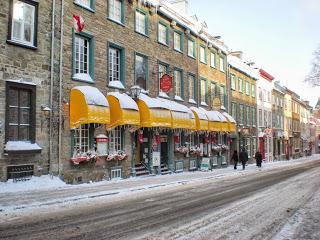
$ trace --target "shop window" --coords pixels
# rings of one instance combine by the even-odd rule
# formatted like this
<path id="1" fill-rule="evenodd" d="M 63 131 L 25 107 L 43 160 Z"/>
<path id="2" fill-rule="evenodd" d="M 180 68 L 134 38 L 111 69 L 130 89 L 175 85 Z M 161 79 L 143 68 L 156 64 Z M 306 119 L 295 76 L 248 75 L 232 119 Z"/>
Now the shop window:
<path id="1" fill-rule="evenodd" d="M 123 24 L 124 22 L 124 8 L 123 4 L 124 4 L 122 0 L 108 0 L 108 11 L 109 19 L 110 19 L 116 22 Z"/>
<path id="2" fill-rule="evenodd" d="M 109 152 L 112 154 L 117 153 L 117 152 L 122 150 L 123 148 L 123 131 L 121 127 L 122 126 L 118 126 L 110 131 L 109 136 Z"/>
<path id="3" fill-rule="evenodd" d="M 73 39 L 73 79 L 76 80 L 84 81 L 93 82 L 94 76 L 93 77 L 94 71 L 94 53 L 93 38 L 92 36 L 85 33 L 80 33 L 82 34 L 74 34 Z"/>
<path id="4" fill-rule="evenodd" d="M 6 82 L 6 141 L 26 141 L 35 142 L 35 103 L 36 95 L 35 90 L 36 90 L 35 86 L 22 84 L 11 82 Z"/>
<path id="5" fill-rule="evenodd" d="M 10 13 L 8 41 L 10 43 L 16 44 L 33 48 L 37 48 L 37 32 L 38 10 L 38 2 L 33 1 L 29 0 L 11 0 L 10 5 Z"/>
<path id="6" fill-rule="evenodd" d="M 161 22 L 159 22 L 158 25 L 158 42 L 160 43 L 168 46 L 169 44 L 169 29 L 167 25 Z"/>
<path id="7" fill-rule="evenodd" d="M 159 63 L 158 66 L 158 75 L 159 73 L 158 77 L 159 85 L 158 83 L 159 88 L 159 92 L 163 92 L 162 91 L 160 88 L 160 79 L 161 79 L 163 75 L 168 74 L 169 69 L 169 65 L 163 63 Z"/>
<path id="8" fill-rule="evenodd" d="M 144 10 L 137 9 L 135 13 L 135 31 L 139 33 L 144 35 L 148 35 L 148 18 L 146 12 L 142 11 Z"/>
<path id="9" fill-rule="evenodd" d="M 74 130 L 74 139 L 75 149 L 80 152 L 83 153 L 88 152 L 90 149 L 90 125 L 88 124 L 81 124 L 80 127 Z"/>
<path id="10" fill-rule="evenodd" d="M 147 90 L 148 68 L 148 58 L 145 56 L 140 54 L 136 54 L 135 57 L 135 77 L 136 85 L 140 86 L 142 89 Z"/>
<path id="11" fill-rule="evenodd" d="M 178 51 L 179 52 L 183 52 L 183 33 L 182 33 L 178 31 L 174 31 L 174 50 Z"/>

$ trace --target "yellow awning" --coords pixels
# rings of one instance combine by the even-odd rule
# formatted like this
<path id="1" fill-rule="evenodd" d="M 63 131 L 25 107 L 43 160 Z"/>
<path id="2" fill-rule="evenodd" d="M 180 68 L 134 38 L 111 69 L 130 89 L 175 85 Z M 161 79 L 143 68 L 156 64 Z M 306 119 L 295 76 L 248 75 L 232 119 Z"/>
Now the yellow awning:
<path id="1" fill-rule="evenodd" d="M 217 111 L 207 111 L 203 109 L 205 112 L 208 118 L 209 122 L 209 131 L 214 132 L 221 132 L 223 127 L 223 123 L 221 122 L 221 118 L 219 116 Z"/>
<path id="2" fill-rule="evenodd" d="M 70 129 L 78 128 L 82 124 L 96 123 L 101 124 L 110 124 L 110 113 L 109 106 L 108 102 L 106 98 L 97 88 L 89 86 L 79 86 L 71 89 L 70 98 Z"/>
<path id="3" fill-rule="evenodd" d="M 229 132 L 236 132 L 236 122 L 233 117 L 228 114 L 229 113 L 223 112 L 223 115 L 227 118 L 228 122 Z"/>
<path id="4" fill-rule="evenodd" d="M 129 125 L 140 126 L 140 115 L 138 106 L 134 100 L 126 94 L 117 92 L 112 92 L 107 95 L 107 97 L 110 107 L 110 111 L 111 121 L 107 128 L 110 129 L 114 128 L 118 126 Z"/>
<path id="5" fill-rule="evenodd" d="M 162 103 L 162 102 L 155 98 L 152 98 L 144 94 L 140 94 L 138 102 L 137 102 L 140 113 L 140 123 L 141 127 L 156 127 L 171 128 L 172 124 L 172 118 L 170 110 L 166 108 L 165 107 Z"/>
<path id="6" fill-rule="evenodd" d="M 221 123 L 221 131 L 224 132 L 229 132 L 229 123 L 227 119 L 223 114 L 218 111 L 216 111 L 217 114 L 220 119 Z"/>
<path id="7" fill-rule="evenodd" d="M 205 112 L 201 109 L 194 107 L 189 108 L 191 109 L 194 114 L 196 123 L 196 130 L 199 131 L 208 131 L 209 129 L 209 123 L 208 118 Z"/>
<path id="8" fill-rule="evenodd" d="M 184 105 L 168 99 L 160 98 L 156 98 L 160 101 L 161 101 L 163 106 L 164 106 L 171 111 L 172 120 L 172 124 L 171 128 L 174 129 L 181 129 L 196 130 L 196 121 L 195 117 L 193 113 L 189 108 Z"/>

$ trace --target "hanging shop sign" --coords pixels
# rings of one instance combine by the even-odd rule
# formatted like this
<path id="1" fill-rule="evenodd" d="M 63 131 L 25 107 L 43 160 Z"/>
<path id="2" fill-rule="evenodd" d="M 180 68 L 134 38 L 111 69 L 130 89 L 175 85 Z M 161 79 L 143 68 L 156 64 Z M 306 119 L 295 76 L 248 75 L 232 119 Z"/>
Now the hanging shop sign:
<path id="1" fill-rule="evenodd" d="M 213 109 L 216 110 L 220 110 L 221 106 L 221 102 L 219 98 L 214 98 L 212 104 Z"/>
<path id="2" fill-rule="evenodd" d="M 83 31 L 84 27 L 85 27 L 84 20 L 82 17 L 83 16 L 73 15 L 74 28 L 75 32 L 79 33 Z"/>
<path id="3" fill-rule="evenodd" d="M 153 152 L 152 155 L 152 159 L 153 167 L 157 167 L 160 166 L 160 152 Z"/>
<path id="4" fill-rule="evenodd" d="M 163 92 L 167 93 L 171 90 L 172 86 L 172 77 L 167 74 L 165 74 L 161 77 L 160 82 L 160 88 Z"/>

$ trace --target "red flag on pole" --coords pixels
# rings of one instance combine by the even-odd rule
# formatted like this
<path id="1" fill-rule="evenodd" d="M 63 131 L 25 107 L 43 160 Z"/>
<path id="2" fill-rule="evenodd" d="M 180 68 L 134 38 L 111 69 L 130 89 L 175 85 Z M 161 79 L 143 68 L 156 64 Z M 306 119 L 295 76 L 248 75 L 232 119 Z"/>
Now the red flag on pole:
<path id="1" fill-rule="evenodd" d="M 81 16 L 73 15 L 74 25 L 74 27 L 75 31 L 79 33 L 80 32 L 83 30 L 85 25 L 84 26 L 84 21 L 82 17 Z"/>

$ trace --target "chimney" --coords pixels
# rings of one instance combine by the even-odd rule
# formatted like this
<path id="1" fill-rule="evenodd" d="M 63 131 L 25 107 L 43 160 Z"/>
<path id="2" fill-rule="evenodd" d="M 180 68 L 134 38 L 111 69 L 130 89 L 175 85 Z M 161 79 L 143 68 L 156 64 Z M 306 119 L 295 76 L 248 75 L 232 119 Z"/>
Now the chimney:
<path id="1" fill-rule="evenodd" d="M 242 60 L 242 58 L 243 52 L 241 51 L 233 51 L 235 52 L 231 52 L 230 55 L 234 56 Z"/>
<path id="2" fill-rule="evenodd" d="M 189 5 L 188 0 L 171 0 L 170 3 L 177 9 L 182 13 L 188 15 L 188 7 Z"/>

